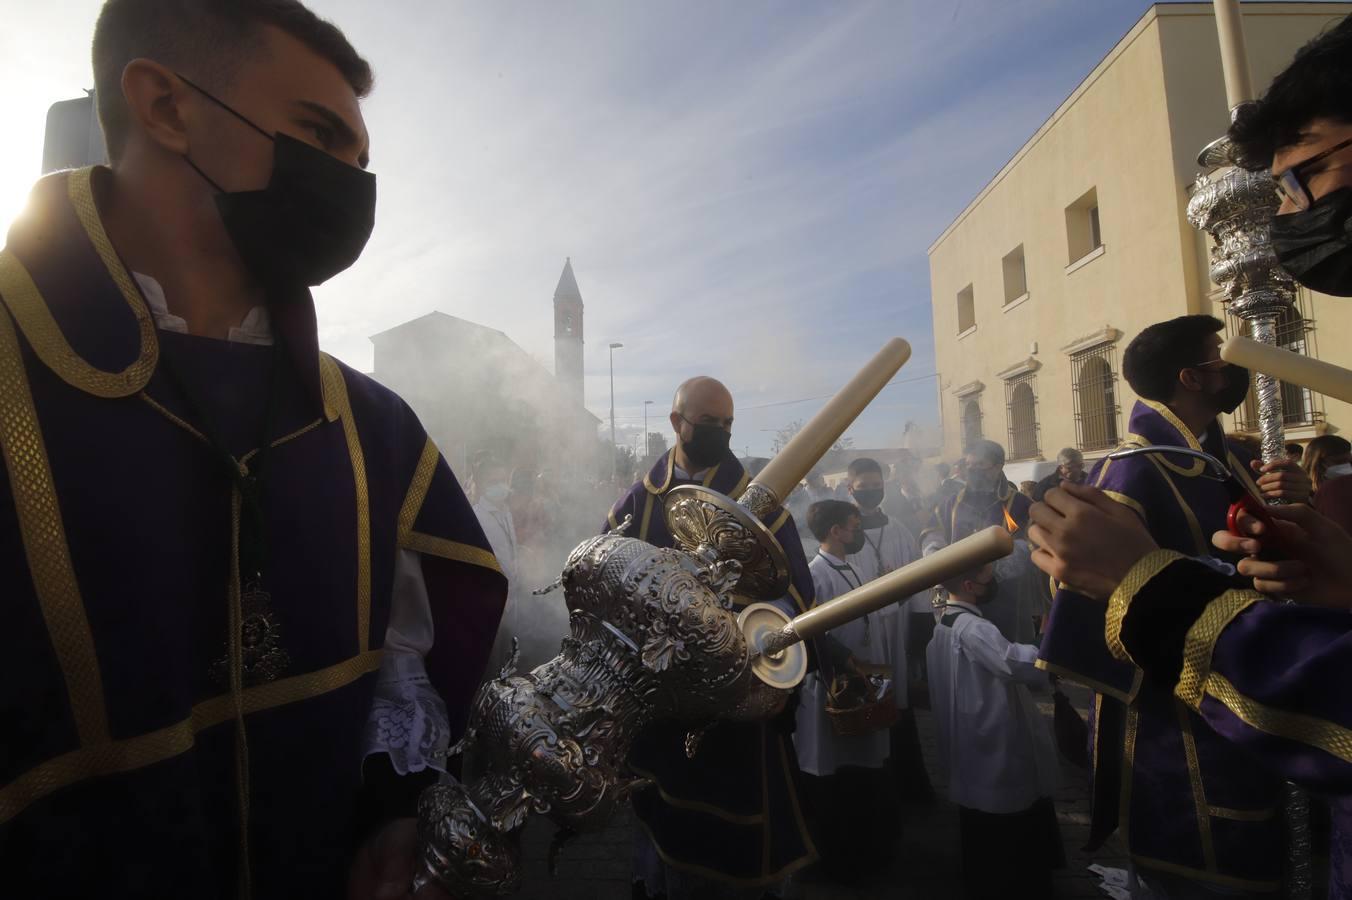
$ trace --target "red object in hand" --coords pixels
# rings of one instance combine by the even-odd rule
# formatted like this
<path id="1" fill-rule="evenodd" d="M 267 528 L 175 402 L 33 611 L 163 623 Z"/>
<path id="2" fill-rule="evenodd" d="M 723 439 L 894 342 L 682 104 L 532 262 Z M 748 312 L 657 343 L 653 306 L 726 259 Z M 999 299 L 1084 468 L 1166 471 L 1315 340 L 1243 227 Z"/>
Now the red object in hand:
<path id="1" fill-rule="evenodd" d="M 1267 510 L 1267 504 L 1245 491 L 1229 508 L 1227 516 L 1227 529 L 1231 534 L 1242 537 L 1254 537 L 1243 532 L 1239 526 L 1239 520 L 1242 513 L 1247 513 L 1262 522 L 1265 527 L 1264 534 L 1256 539 L 1260 541 L 1262 548 L 1259 557 L 1267 559 L 1284 559 L 1276 521 Z"/>

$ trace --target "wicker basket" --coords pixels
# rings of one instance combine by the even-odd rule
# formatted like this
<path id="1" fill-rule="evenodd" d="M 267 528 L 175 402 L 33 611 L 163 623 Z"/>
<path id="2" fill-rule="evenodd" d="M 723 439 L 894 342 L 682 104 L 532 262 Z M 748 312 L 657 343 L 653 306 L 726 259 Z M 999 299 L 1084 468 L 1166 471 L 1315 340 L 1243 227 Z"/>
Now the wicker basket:
<path id="1" fill-rule="evenodd" d="M 862 692 L 859 677 L 851 675 L 836 678 L 828 692 L 826 712 L 836 734 L 840 736 L 861 736 L 889 728 L 898 720 L 898 713 L 892 688 L 881 689 L 881 682 L 871 678 L 865 678 Z M 854 695 L 854 702 L 850 705 L 836 705 L 847 702 L 848 695 Z"/>

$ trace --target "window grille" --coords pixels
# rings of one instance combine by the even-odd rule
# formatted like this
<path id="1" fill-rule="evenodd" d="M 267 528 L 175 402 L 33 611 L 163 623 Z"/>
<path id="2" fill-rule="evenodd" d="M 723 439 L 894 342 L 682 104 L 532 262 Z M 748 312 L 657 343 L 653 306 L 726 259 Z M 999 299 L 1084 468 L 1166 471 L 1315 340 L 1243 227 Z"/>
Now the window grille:
<path id="1" fill-rule="evenodd" d="M 1091 451 L 1113 448 L 1119 441 L 1118 423 L 1119 409 L 1116 397 L 1116 376 L 1112 343 L 1104 343 L 1071 355 L 1074 410 L 1078 445 L 1081 450 Z"/>
<path id="2" fill-rule="evenodd" d="M 1007 413 L 1009 458 L 1015 460 L 1035 458 L 1039 456 L 1039 427 L 1037 419 L 1037 403 L 1034 373 L 1027 373 L 1005 382 L 1005 389 Z"/>
<path id="3" fill-rule="evenodd" d="M 1295 306 L 1282 314 L 1277 327 L 1277 343 L 1281 348 L 1306 355 L 1314 355 L 1315 347 L 1314 341 L 1315 321 L 1306 315 L 1306 292 L 1300 289 L 1297 293 Z M 1325 417 L 1322 407 L 1322 396 L 1302 386 L 1284 382 L 1280 384 L 1283 410 L 1283 424 L 1287 427 L 1307 427 L 1323 421 Z M 1235 429 L 1241 432 L 1259 433 L 1260 427 L 1256 395 L 1252 386 L 1244 402 L 1235 412 Z M 1226 314 L 1227 335 L 1251 336 L 1250 322 Z"/>

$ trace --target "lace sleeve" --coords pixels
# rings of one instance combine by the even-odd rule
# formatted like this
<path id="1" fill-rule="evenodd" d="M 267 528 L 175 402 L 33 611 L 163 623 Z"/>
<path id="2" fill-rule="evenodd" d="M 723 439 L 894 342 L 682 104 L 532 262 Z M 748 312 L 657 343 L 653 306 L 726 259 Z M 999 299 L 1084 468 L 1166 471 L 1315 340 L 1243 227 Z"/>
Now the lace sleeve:
<path id="1" fill-rule="evenodd" d="M 368 717 L 364 737 L 364 757 L 379 752 L 387 753 L 396 772 L 402 776 L 430 768 L 445 773 L 445 755 L 451 743 L 447 711 L 441 698 L 429 683 L 420 657 L 415 654 L 396 652 L 387 654 L 382 662 L 372 707 Z"/>
<path id="2" fill-rule="evenodd" d="M 385 650 L 363 739 L 363 757 L 382 752 L 387 753 L 396 772 L 403 775 L 431 768 L 445 773 L 445 755 L 450 743 L 449 717 L 444 702 L 428 679 L 422 659 L 434 641 L 431 614 L 419 555 L 402 549 L 396 559 L 391 615 L 385 641 Z"/>

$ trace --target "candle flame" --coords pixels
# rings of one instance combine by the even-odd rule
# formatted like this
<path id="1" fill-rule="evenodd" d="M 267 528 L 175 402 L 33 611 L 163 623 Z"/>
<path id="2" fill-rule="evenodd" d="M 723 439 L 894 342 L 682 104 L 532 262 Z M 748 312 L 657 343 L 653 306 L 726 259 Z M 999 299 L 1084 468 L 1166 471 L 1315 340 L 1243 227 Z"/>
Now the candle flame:
<path id="1" fill-rule="evenodd" d="M 1018 525 L 1012 517 L 1007 507 L 1003 509 L 1005 525 L 1007 530 L 1011 535 L 1018 531 Z"/>

